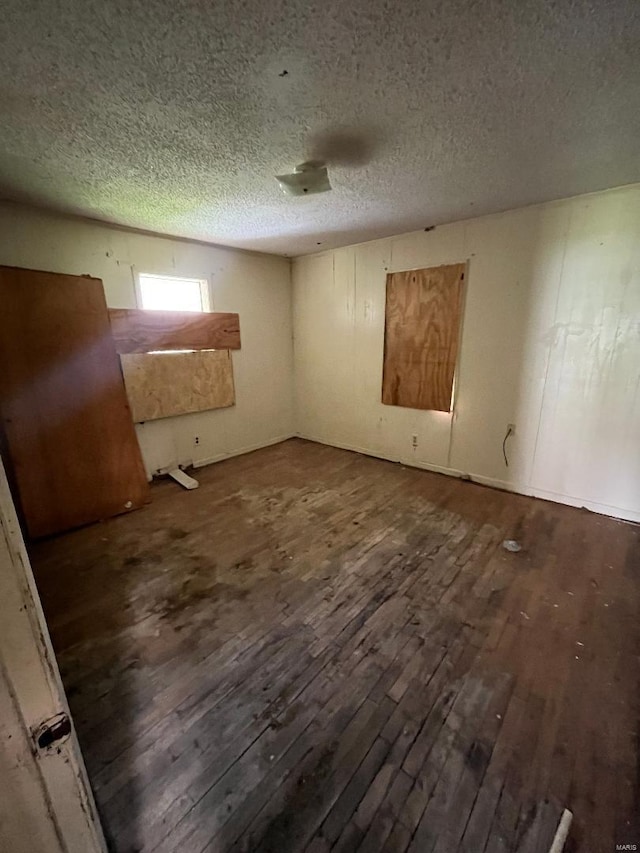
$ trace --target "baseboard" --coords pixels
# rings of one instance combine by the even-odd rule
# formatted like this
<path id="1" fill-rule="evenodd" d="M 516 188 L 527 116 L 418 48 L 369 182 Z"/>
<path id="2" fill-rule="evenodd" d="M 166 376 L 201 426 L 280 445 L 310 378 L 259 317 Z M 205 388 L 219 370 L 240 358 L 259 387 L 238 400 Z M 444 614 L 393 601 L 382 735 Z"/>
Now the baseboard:
<path id="1" fill-rule="evenodd" d="M 626 508 L 601 503 L 540 489 L 531 488 L 525 493 L 531 496 L 588 510 L 595 513 L 612 517 L 624 521 L 640 523 L 640 513 Z"/>
<path id="2" fill-rule="evenodd" d="M 193 462 L 193 468 L 199 468 L 237 456 L 252 452 L 257 450 L 277 444 L 297 436 L 297 433 L 288 433 L 264 441 L 220 454 Z"/>
<path id="3" fill-rule="evenodd" d="M 298 433 L 299 437 L 310 441 L 351 451 L 412 467 L 471 481 L 486 486 L 527 496 L 588 510 L 592 512 L 625 521 L 640 523 L 640 513 L 629 509 L 588 500 L 569 495 L 538 489 L 455 469 L 415 460 L 411 458 L 405 458 L 388 455 L 371 449 L 340 442 L 326 440 L 310 434 Z"/>
<path id="4" fill-rule="evenodd" d="M 478 484 L 513 492 L 525 494 L 511 483 L 494 478 L 473 474 L 456 469 L 425 462 L 411 457 L 400 457 L 385 454 L 381 452 L 355 445 L 334 441 L 330 441 L 308 434 L 298 433 L 297 436 L 303 439 L 322 444 L 359 453 L 376 458 L 382 459 L 407 466 L 442 474 L 474 482 Z"/>

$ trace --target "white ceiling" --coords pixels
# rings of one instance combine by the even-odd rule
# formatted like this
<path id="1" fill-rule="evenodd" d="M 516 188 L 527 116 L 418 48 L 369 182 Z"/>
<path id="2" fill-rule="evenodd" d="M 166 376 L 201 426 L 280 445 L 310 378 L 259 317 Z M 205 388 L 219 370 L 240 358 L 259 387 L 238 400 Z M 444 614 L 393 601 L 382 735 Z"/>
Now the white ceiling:
<path id="1" fill-rule="evenodd" d="M 532 203 L 640 180 L 640 2 L 636 0 L 232 0 L 5 0 L 0 25 L 0 196 L 142 229 L 275 253 L 300 254 Z M 286 198 L 273 178 L 309 156 L 327 158 L 334 190 L 321 196 Z"/>

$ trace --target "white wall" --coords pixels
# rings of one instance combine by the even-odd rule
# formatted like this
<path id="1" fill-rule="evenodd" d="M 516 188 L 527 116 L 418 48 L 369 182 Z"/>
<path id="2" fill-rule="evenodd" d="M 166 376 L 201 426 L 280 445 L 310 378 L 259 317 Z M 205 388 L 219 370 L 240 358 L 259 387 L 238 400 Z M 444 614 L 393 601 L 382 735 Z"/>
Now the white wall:
<path id="1" fill-rule="evenodd" d="M 640 184 L 635 186 L 524 209 L 297 259 L 294 263 L 295 384 L 297 401 L 295 424 L 292 400 L 293 371 L 289 263 L 286 259 L 132 233 L 104 225 L 62 217 L 15 204 L 0 205 L 0 263 L 101 277 L 111 307 L 134 307 L 133 270 L 207 278 L 211 281 L 214 310 L 239 312 L 243 349 L 232 354 L 238 402 L 233 408 L 151 422 L 137 428 L 148 472 L 179 462 L 201 464 L 283 439 L 296 430 L 306 437 L 427 468 L 471 476 L 482 481 L 640 521 Z M 386 272 L 468 260 L 467 294 L 454 415 L 384 406 L 380 403 Z M 517 424 L 516 437 L 509 440 L 509 468 L 502 460 L 502 439 L 508 422 Z"/>
<path id="2" fill-rule="evenodd" d="M 430 232 L 418 232 L 294 260 L 294 339 L 297 424 L 300 435 L 319 441 L 454 474 L 467 474 L 483 482 L 640 521 L 640 184 L 629 187 L 442 226 Z M 466 301 L 454 414 L 420 411 L 381 405 L 381 391 L 386 273 L 469 260 Z M 509 468 L 503 463 L 502 443 L 508 423 L 516 423 L 516 436 L 508 444 Z M 412 449 L 412 434 L 418 435 L 418 448 Z"/>
<path id="3" fill-rule="evenodd" d="M 137 428 L 147 472 L 192 460 L 197 466 L 286 438 L 293 433 L 292 370 L 292 340 L 290 263 L 286 259 L 129 232 L 108 226 L 54 215 L 20 205 L 0 204 L 0 264 L 74 274 L 88 274 L 102 279 L 109 307 L 135 307 L 133 270 L 206 279 L 211 283 L 213 310 L 235 312 L 240 316 L 242 350 L 232 352 L 237 404 L 232 408 L 180 416 L 146 423 Z M 200 444 L 193 444 L 196 434 Z"/>

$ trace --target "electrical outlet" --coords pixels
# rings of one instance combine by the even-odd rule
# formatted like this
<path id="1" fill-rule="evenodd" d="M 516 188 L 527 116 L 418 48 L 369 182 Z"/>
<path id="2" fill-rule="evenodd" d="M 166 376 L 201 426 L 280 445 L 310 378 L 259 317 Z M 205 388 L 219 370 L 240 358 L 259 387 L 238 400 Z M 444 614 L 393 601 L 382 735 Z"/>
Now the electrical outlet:
<path id="1" fill-rule="evenodd" d="M 512 436 L 515 435 L 516 431 L 516 425 L 512 423 L 511 424 L 507 424 L 507 431 L 510 431 Z"/>
<path id="2" fill-rule="evenodd" d="M 417 434 L 413 434 L 412 437 L 412 446 L 414 449 L 417 448 L 418 444 L 418 438 Z"/>

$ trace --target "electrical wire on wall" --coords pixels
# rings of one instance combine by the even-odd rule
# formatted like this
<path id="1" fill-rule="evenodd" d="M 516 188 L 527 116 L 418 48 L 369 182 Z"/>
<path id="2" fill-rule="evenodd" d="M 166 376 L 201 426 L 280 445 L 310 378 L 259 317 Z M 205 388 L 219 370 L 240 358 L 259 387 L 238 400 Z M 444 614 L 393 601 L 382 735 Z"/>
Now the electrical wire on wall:
<path id="1" fill-rule="evenodd" d="M 509 468 L 509 463 L 507 455 L 507 450 L 506 448 L 509 437 L 514 434 L 513 425 L 508 425 L 507 431 L 504 438 L 502 446 L 505 465 Z"/>

